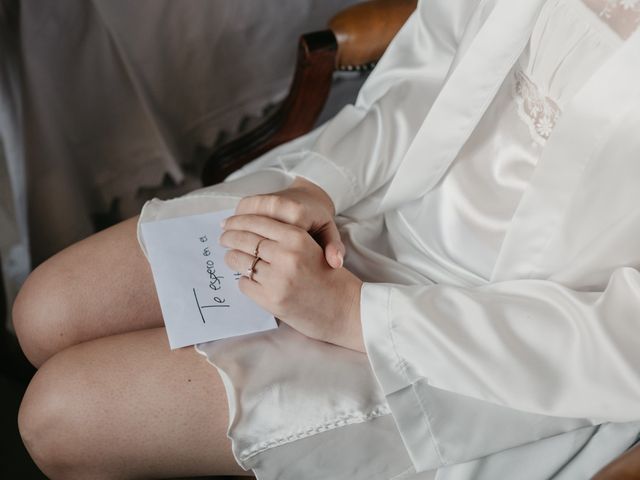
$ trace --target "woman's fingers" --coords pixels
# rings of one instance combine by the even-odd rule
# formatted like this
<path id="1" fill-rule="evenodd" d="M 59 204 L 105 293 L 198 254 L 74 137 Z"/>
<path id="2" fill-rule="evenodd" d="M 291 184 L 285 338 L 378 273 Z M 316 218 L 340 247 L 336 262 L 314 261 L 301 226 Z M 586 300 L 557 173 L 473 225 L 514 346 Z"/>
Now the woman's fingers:
<path id="1" fill-rule="evenodd" d="M 266 310 L 269 310 L 269 304 L 264 302 L 264 287 L 254 280 L 253 281 L 246 277 L 241 277 L 238 282 L 238 286 L 240 291 Z"/>
<path id="2" fill-rule="evenodd" d="M 315 233 L 315 238 L 324 250 L 326 260 L 329 265 L 334 268 L 342 268 L 344 260 L 345 247 L 341 240 L 340 234 L 334 221 L 329 221 L 322 229 Z"/>
<path id="3" fill-rule="evenodd" d="M 303 235 L 306 235 L 306 231 L 292 225 L 287 224 L 265 216 L 249 214 L 250 215 L 235 215 L 226 219 L 223 225 L 225 231 L 233 230 L 251 232 L 262 237 L 273 240 L 285 246 L 295 246 L 301 239 Z"/>
<path id="4" fill-rule="evenodd" d="M 252 232 L 235 230 L 228 230 L 223 232 L 218 242 L 223 246 L 234 250 L 238 250 L 250 255 L 255 255 L 258 249 L 257 256 L 271 263 L 274 254 L 275 246 L 275 242 Z"/>
<path id="5" fill-rule="evenodd" d="M 247 215 L 252 214 L 266 216 L 282 222 L 303 228 L 307 228 L 309 220 L 305 218 L 304 212 L 305 208 L 300 203 L 282 195 L 271 194 L 246 197 L 240 200 L 236 208 L 235 215 Z"/>
<path id="6" fill-rule="evenodd" d="M 270 265 L 268 262 L 263 259 L 259 258 L 255 264 L 256 257 L 238 250 L 229 250 L 225 255 L 224 260 L 228 267 L 249 277 L 250 273 L 249 269 L 253 266 L 253 275 L 251 275 L 251 279 L 258 283 L 262 283 L 268 277 Z"/>

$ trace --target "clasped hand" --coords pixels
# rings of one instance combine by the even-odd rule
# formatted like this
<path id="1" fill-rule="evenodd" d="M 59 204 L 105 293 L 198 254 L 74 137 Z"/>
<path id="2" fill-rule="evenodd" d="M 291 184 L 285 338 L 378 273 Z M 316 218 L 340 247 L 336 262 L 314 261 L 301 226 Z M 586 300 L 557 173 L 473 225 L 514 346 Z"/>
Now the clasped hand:
<path id="1" fill-rule="evenodd" d="M 362 281 L 342 266 L 344 247 L 333 219 L 333 203 L 320 188 L 303 179 L 297 179 L 290 188 L 273 194 L 248 197 L 240 202 L 234 215 L 224 222 L 220 244 L 229 248 L 224 260 L 230 268 L 240 272 L 246 271 L 253 263 L 255 250 L 259 243 L 259 260 L 255 265 L 252 278 L 242 277 L 239 281 L 239 287 L 242 292 L 282 321 L 308 337 L 364 352 L 360 314 L 360 293 Z"/>

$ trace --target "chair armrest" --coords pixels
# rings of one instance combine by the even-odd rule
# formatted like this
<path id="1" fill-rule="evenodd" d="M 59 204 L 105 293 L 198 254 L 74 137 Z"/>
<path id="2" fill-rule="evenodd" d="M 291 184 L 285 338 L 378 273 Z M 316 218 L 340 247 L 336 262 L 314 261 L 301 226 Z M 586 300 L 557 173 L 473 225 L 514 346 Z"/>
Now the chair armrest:
<path id="1" fill-rule="evenodd" d="M 374 0 L 355 5 L 340 12 L 331 19 L 329 26 L 336 36 L 338 47 L 336 59 L 336 68 L 347 70 L 359 69 L 365 66 L 375 63 L 382 55 L 393 38 L 416 7 L 418 0 Z"/>
<path id="2" fill-rule="evenodd" d="M 330 30 L 304 34 L 300 39 L 295 73 L 288 95 L 281 105 L 261 123 L 253 129 L 222 145 L 215 149 L 204 165 L 202 176 L 203 185 L 210 185 L 222 182 L 227 176 L 259 156 L 281 144 L 298 137 L 310 131 L 322 110 L 330 91 L 337 49 L 336 38 Z"/>
<path id="3" fill-rule="evenodd" d="M 369 70 L 379 58 L 397 32 L 416 6 L 417 0 L 369 0 L 340 12 L 330 21 L 331 29 L 303 35 L 300 40 L 295 74 L 288 96 L 275 112 L 254 129 L 215 149 L 205 163 L 202 175 L 203 186 L 221 182 L 230 174 L 269 150 L 310 131 L 321 113 L 330 91 L 334 69 L 357 70 Z"/>

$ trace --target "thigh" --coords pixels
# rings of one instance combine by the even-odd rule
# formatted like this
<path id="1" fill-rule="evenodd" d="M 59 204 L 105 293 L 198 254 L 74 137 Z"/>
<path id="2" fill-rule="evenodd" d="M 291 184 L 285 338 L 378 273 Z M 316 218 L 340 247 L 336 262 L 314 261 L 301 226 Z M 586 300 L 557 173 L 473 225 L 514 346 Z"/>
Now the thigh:
<path id="1" fill-rule="evenodd" d="M 13 318 L 18 338 L 27 356 L 37 367 L 55 353 L 71 345 L 100 337 L 163 325 L 160 309 L 149 265 L 138 244 L 136 230 L 137 216 L 85 239 L 65 249 L 44 262 L 30 275 L 19 294 L 13 309 Z"/>
<path id="2" fill-rule="evenodd" d="M 60 352 L 45 363 L 35 376 L 24 397 L 19 419 L 22 434 L 29 451 L 44 471 L 53 478 L 159 478 L 210 475 L 246 475 L 232 457 L 230 440 L 226 436 L 228 421 L 228 407 L 223 385 L 216 369 L 191 347 L 170 351 L 164 328 L 158 328 L 112 336 L 80 344 Z"/>

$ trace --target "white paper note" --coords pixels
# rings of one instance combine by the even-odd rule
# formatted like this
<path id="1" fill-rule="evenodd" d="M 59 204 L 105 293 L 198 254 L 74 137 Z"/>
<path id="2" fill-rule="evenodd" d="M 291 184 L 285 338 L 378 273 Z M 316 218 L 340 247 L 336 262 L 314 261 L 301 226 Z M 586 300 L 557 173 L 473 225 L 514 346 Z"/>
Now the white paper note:
<path id="1" fill-rule="evenodd" d="M 220 221 L 234 214 L 232 209 L 218 212 L 145 223 L 141 225 L 143 238 L 149 259 L 171 348 L 174 349 L 203 342 L 278 328 L 274 317 L 240 292 L 237 284 L 241 274 L 228 268 L 223 260 L 227 249 L 221 246 L 218 241 L 222 231 Z"/>

